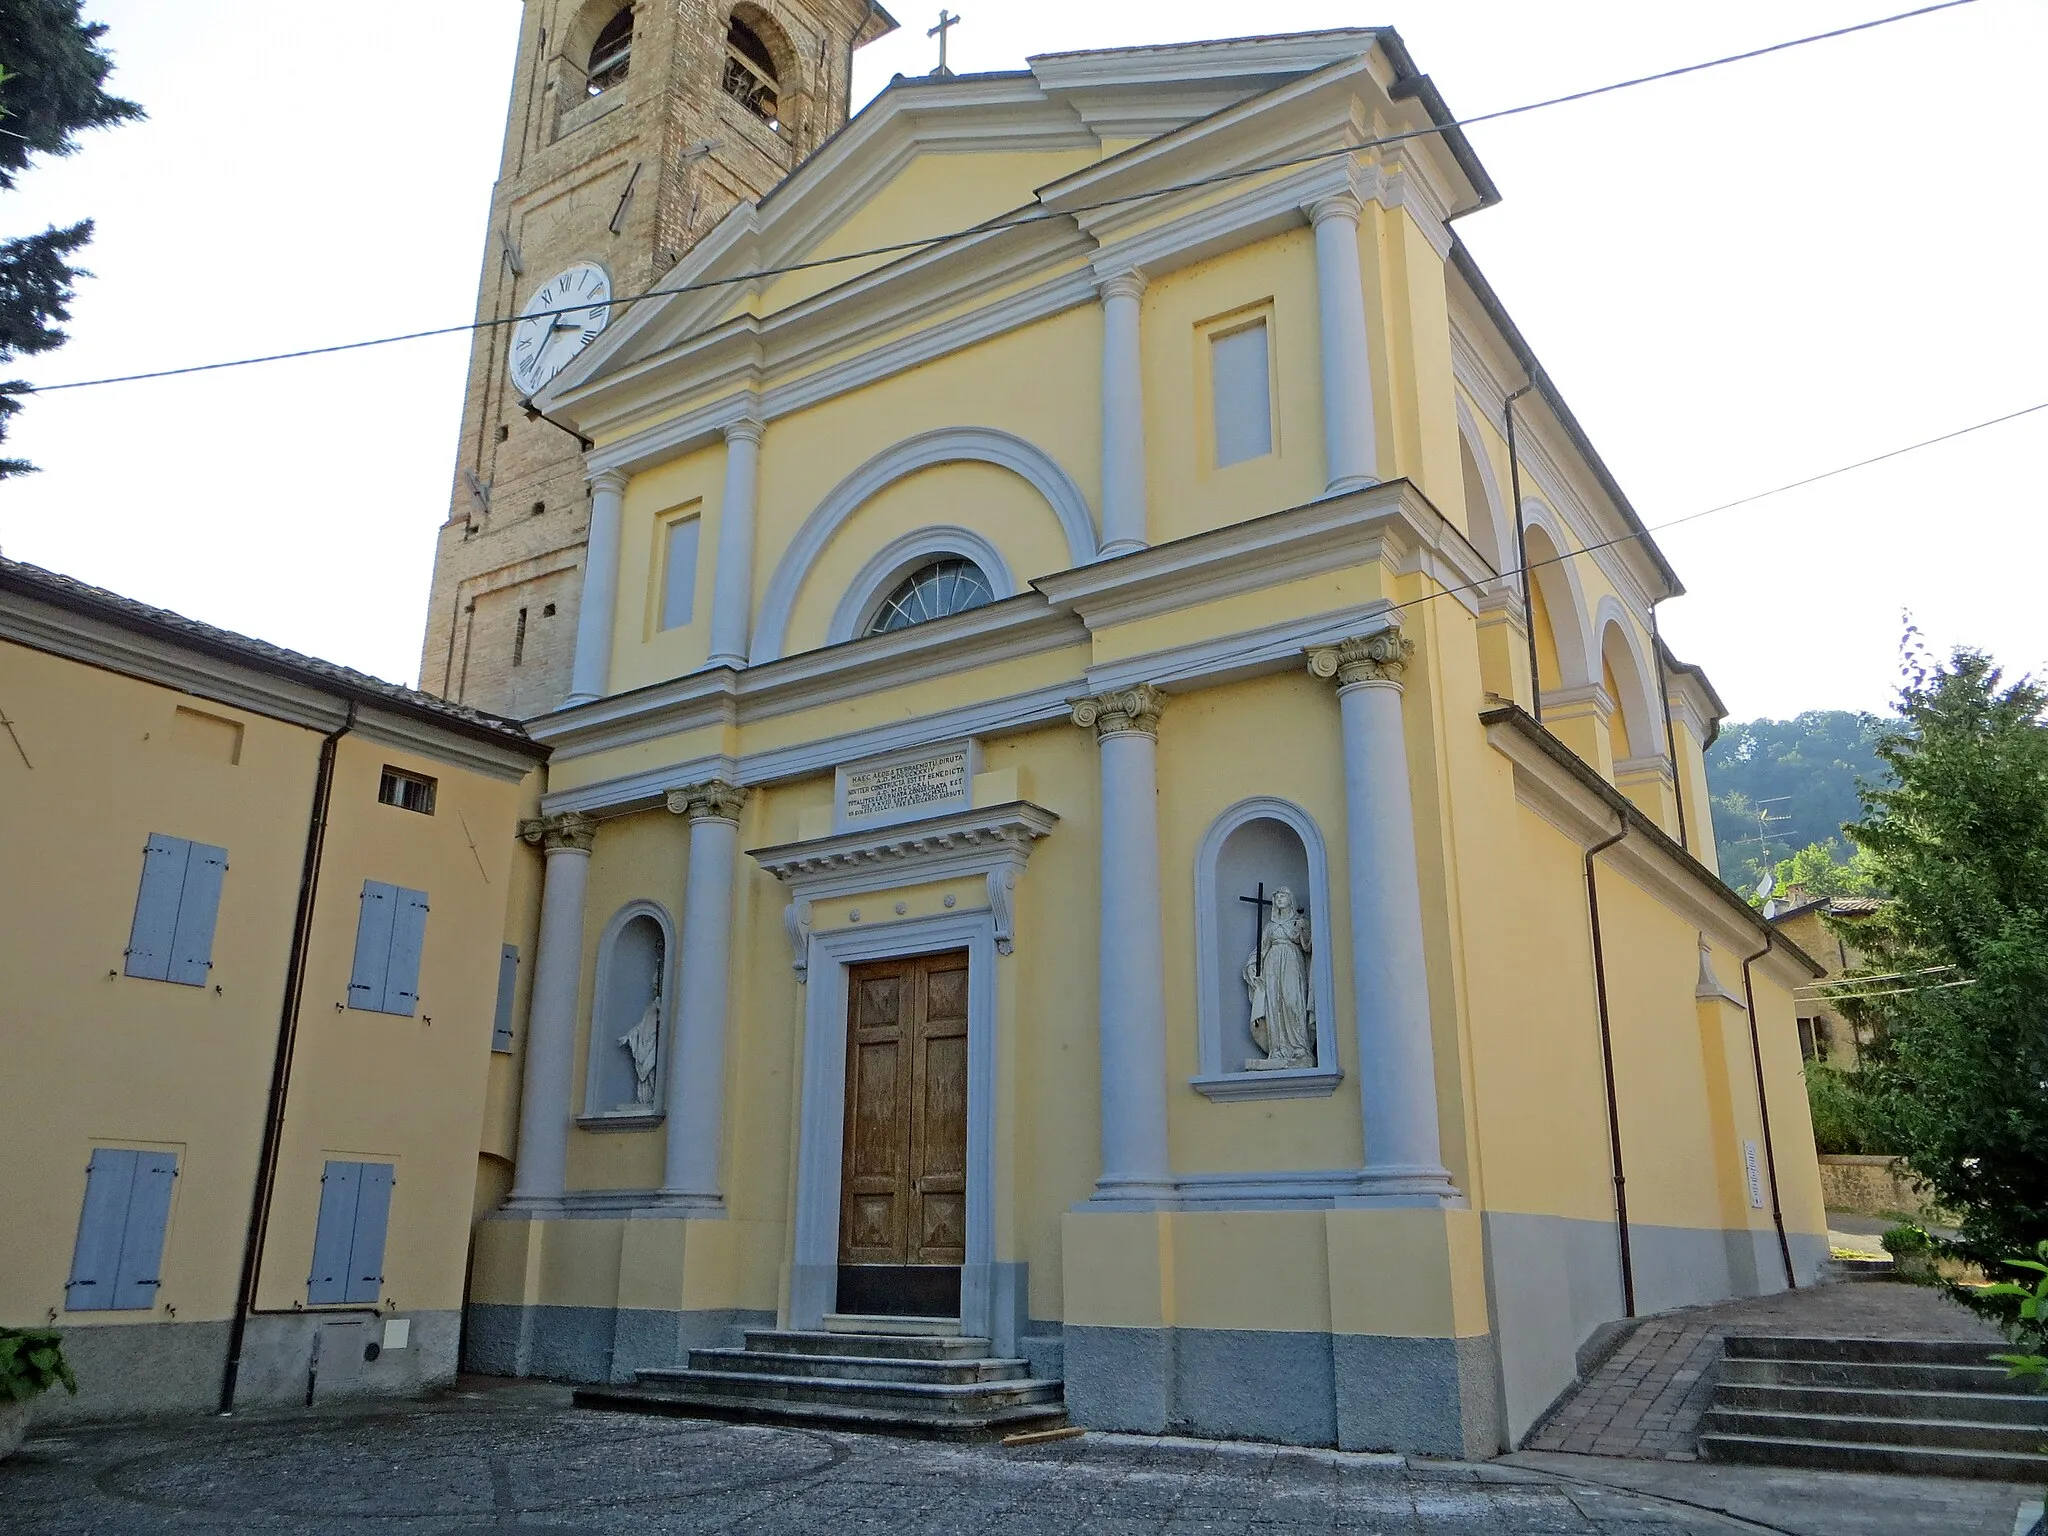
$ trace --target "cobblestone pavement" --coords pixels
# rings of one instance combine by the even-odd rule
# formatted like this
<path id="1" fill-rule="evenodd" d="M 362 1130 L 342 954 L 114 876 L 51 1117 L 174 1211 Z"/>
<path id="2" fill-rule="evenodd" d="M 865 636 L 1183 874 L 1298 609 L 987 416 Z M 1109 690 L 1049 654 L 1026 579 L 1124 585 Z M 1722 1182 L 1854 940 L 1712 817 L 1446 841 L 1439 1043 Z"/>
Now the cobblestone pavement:
<path id="1" fill-rule="evenodd" d="M 831 1533 L 1002 1533 L 1006 1536 L 1205 1536 L 1218 1532 L 1329 1533 L 1665 1536 L 1747 1531 L 1837 1536 L 1832 1527 L 1790 1525 L 1740 1512 L 1740 1470 L 1553 1459 L 1564 1467 L 1468 1465 L 1252 1446 L 1095 1435 L 1026 1448 L 937 1445 L 872 1437 L 577 1411 L 560 1388 L 523 1384 L 472 1386 L 430 1402 L 330 1408 L 242 1421 L 187 1421 L 110 1429 L 71 1428 L 36 1438 L 0 1468 L 0 1527 L 13 1536 L 211 1532 L 620 1532 Z M 1844 1477 L 1828 1504 L 1888 1510 L 1900 1485 L 1921 1490 L 1908 1520 L 1846 1529 L 1846 1536 L 2008 1536 L 2017 1490 Z M 1622 1466 L 1658 1474 L 1659 1486 L 1632 1488 L 1602 1472 Z M 1673 1480 L 1712 1472 L 1725 1481 L 1699 1498 Z M 1768 1514 L 1782 1500 L 1751 1499 Z"/>
<path id="2" fill-rule="evenodd" d="M 1528 1450 L 1646 1459 L 1692 1459 L 1696 1453 L 1697 1424 L 1712 1394 L 1723 1336 L 1731 1332 L 1910 1339 L 1983 1339 L 1989 1352 L 2003 1342 L 1992 1327 L 1932 1289 L 1885 1280 L 1829 1285 L 1664 1314 L 1642 1321 L 1572 1395 L 1560 1404 L 1527 1442 Z"/>

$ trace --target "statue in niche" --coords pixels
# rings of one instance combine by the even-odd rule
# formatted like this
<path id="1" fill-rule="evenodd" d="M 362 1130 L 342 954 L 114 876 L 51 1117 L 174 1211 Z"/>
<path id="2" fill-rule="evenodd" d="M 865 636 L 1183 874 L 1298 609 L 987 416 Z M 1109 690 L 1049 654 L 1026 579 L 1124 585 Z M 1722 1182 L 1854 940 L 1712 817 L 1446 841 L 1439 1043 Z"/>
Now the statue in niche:
<path id="1" fill-rule="evenodd" d="M 655 1082 L 661 1025 L 660 978 L 658 972 L 654 979 L 654 993 L 639 1021 L 617 1042 L 630 1054 L 635 1078 L 635 1103 L 642 1108 L 651 1108 L 654 1103 Z"/>
<path id="2" fill-rule="evenodd" d="M 1245 1061 L 1248 1072 L 1315 1067 L 1315 1019 L 1309 979 L 1309 960 L 1312 944 L 1309 914 L 1297 906 L 1292 891 L 1282 886 L 1271 898 L 1272 913 L 1259 930 L 1257 947 L 1246 963 L 1242 976 L 1249 993 L 1252 1036 L 1266 1056 Z"/>

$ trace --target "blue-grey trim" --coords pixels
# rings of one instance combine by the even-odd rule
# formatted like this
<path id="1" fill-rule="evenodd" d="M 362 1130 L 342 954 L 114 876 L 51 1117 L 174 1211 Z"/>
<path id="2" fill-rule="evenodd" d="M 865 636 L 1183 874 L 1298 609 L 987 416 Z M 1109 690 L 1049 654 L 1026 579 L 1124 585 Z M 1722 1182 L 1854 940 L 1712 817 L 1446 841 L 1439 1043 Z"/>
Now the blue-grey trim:
<path id="1" fill-rule="evenodd" d="M 410 1337 L 405 1350 L 381 1348 L 382 1318 L 365 1310 L 254 1315 L 248 1322 L 238 1377 L 237 1402 L 243 1408 L 304 1405 L 317 1340 L 323 1357 L 315 1377 L 317 1402 L 349 1397 L 409 1396 L 454 1380 L 460 1317 L 454 1310 L 389 1314 L 410 1321 Z M 63 1327 L 63 1346 L 80 1384 L 77 1396 L 58 1391 L 44 1394 L 34 1411 L 37 1423 L 48 1425 L 215 1413 L 231 1324 L 222 1322 L 155 1322 L 118 1326 Z M 379 1342 L 377 1359 L 364 1361 L 362 1344 Z"/>
<path id="2" fill-rule="evenodd" d="M 471 1303 L 469 1309 L 463 1368 L 479 1374 L 530 1377 L 586 1383 L 630 1382 L 638 1369 L 684 1367 L 691 1349 L 736 1346 L 744 1329 L 774 1327 L 774 1311 L 743 1309 L 672 1310 Z"/>
<path id="3" fill-rule="evenodd" d="M 1141 1433 L 1166 1433 L 1468 1458 L 1490 1456 L 1503 1446 L 1492 1338 L 1419 1339 L 1312 1332 L 1069 1326 L 1062 1336 L 1067 1408 L 1074 1422 L 1089 1428 Z"/>
<path id="4" fill-rule="evenodd" d="M 1624 1315 L 1614 1223 L 1504 1212 L 1486 1212 L 1482 1219 L 1487 1255 L 1490 1309 L 1499 1342 L 1503 1426 L 1509 1442 L 1518 1443 L 1579 1376 L 1579 1349 L 1603 1327 Z M 1684 1229 L 1632 1222 L 1630 1230 L 1639 1316 L 1786 1289 L 1784 1267 L 1773 1229 Z M 1791 1233 L 1795 1271 L 1802 1286 L 1813 1284 L 1827 1261 L 1824 1235 Z"/>

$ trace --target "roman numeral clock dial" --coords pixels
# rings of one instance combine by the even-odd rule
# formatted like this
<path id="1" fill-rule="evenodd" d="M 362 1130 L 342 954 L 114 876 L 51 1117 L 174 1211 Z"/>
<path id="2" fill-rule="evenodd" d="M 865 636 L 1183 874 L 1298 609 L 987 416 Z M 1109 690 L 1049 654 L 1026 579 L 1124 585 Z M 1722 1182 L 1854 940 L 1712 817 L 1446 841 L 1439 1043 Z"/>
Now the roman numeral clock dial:
<path id="1" fill-rule="evenodd" d="M 609 320 L 611 291 L 607 273 L 594 263 L 575 265 L 549 280 L 529 298 L 514 329 L 509 360 L 510 377 L 523 398 L 530 400 L 600 335 Z"/>

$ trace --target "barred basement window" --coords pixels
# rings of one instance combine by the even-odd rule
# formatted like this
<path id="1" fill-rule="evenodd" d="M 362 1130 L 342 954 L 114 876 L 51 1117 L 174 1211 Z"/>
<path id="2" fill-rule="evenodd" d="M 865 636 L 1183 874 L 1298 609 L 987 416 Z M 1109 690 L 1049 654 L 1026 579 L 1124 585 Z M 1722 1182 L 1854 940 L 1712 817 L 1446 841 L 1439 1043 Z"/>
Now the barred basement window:
<path id="1" fill-rule="evenodd" d="M 586 79 L 588 95 L 594 97 L 614 86 L 623 83 L 628 76 L 632 49 L 633 11 L 629 5 L 617 13 L 600 32 L 590 54 Z"/>
<path id="2" fill-rule="evenodd" d="M 772 56 L 756 32 L 736 17 L 729 24 L 722 89 L 779 132 L 779 81 Z"/>
<path id="3" fill-rule="evenodd" d="M 434 815 L 437 783 L 434 779 L 408 773 L 386 765 L 382 772 L 378 794 L 380 803 L 427 815 Z"/>

